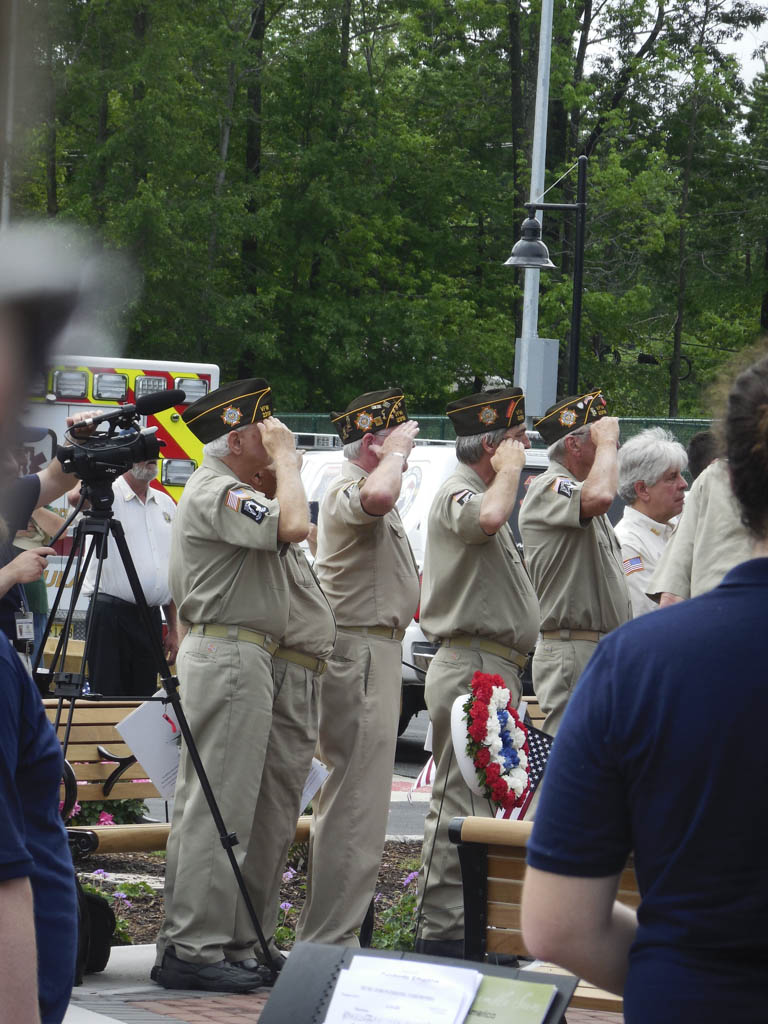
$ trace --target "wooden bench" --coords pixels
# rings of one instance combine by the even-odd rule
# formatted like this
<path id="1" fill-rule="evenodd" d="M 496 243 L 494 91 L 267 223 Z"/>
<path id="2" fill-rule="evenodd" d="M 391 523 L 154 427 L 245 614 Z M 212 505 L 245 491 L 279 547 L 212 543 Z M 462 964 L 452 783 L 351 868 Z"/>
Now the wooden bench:
<path id="1" fill-rule="evenodd" d="M 451 840 L 457 844 L 462 873 L 465 922 L 465 959 L 481 961 L 489 955 L 512 957 L 530 957 L 523 940 L 520 922 L 521 897 L 525 866 L 526 848 L 533 822 L 466 817 L 452 819 L 448 830 Z M 622 1012 L 622 998 L 598 988 L 584 981 L 580 981 L 571 1001 L 572 1007 Z M 621 876 L 617 899 L 635 908 L 641 902 L 631 861 Z M 563 970 L 552 965 L 551 972 L 563 974 Z"/>
<path id="2" fill-rule="evenodd" d="M 69 770 L 63 784 L 65 807 L 96 801 L 162 798 L 115 727 L 119 722 L 140 705 L 141 701 L 84 701 L 76 701 L 66 754 Z M 68 833 L 73 854 L 152 851 L 165 849 L 170 829 L 168 822 L 102 825 L 69 826 Z M 295 841 L 309 841 L 310 816 L 302 816 L 298 821 Z M 58 699 L 46 698 L 44 703 L 49 720 L 55 721 Z M 68 713 L 68 701 L 64 701 L 58 733 L 61 741 L 64 737 Z"/>

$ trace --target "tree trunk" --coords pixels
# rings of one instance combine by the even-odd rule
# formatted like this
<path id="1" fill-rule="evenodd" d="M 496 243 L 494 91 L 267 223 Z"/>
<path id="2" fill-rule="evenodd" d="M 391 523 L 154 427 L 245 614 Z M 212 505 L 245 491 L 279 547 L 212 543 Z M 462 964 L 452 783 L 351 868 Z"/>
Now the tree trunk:
<path id="1" fill-rule="evenodd" d="M 673 332 L 673 351 L 670 369 L 669 415 L 672 419 L 678 416 L 679 402 L 679 382 L 687 280 L 687 216 L 691 175 L 695 144 L 695 138 L 698 116 L 698 102 L 694 96 L 684 163 L 681 199 L 679 210 L 680 225 L 678 235 L 678 266 L 676 316 Z"/>

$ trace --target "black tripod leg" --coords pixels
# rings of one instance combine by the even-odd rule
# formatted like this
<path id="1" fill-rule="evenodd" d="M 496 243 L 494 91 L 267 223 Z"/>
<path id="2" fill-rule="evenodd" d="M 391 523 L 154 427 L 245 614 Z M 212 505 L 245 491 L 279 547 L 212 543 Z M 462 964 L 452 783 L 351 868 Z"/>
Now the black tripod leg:
<path id="1" fill-rule="evenodd" d="M 272 957 L 240 868 L 232 848 L 239 843 L 236 834 L 227 830 L 182 707 L 176 678 L 171 674 L 159 639 L 157 635 L 145 597 L 119 521 L 112 519 L 109 524 L 145 628 L 151 639 L 153 654 L 169 700 L 175 712 L 184 741 L 219 835 L 220 841 L 227 855 L 246 908 L 262 949 L 265 964 L 269 967 L 274 979 L 276 973 L 272 966 Z"/>

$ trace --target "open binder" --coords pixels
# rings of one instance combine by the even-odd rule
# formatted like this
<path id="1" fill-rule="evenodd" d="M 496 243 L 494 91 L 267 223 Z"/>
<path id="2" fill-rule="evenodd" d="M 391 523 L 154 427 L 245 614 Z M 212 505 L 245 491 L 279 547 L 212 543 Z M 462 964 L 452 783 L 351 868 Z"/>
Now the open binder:
<path id="1" fill-rule="evenodd" d="M 260 1024 L 322 1024 L 340 971 L 348 966 L 353 957 L 362 956 L 389 959 L 422 960 L 447 966 L 470 967 L 484 974 L 556 986 L 556 994 L 543 1024 L 557 1024 L 561 1021 L 578 982 L 576 976 L 550 974 L 480 963 L 408 953 L 368 949 L 357 949 L 313 943 L 297 943 L 284 966 L 260 1018 Z M 514 1024 L 512 1017 L 507 1024 Z"/>

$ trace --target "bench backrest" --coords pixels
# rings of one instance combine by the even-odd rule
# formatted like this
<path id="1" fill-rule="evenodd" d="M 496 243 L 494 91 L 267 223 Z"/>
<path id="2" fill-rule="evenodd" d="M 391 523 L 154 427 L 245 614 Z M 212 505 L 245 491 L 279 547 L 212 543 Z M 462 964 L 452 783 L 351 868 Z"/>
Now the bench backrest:
<path id="1" fill-rule="evenodd" d="M 517 956 L 529 956 L 523 940 L 520 923 L 521 894 L 525 868 L 526 845 L 532 829 L 532 822 L 467 817 L 453 819 L 450 826 L 451 839 L 458 844 L 464 891 L 465 925 L 465 953 L 470 959 L 481 960 L 489 953 Z M 636 907 L 640 901 L 634 870 L 629 864 L 621 876 L 617 898 L 623 903 Z"/>
<path id="2" fill-rule="evenodd" d="M 65 757 L 74 771 L 77 782 L 77 798 L 78 802 L 111 799 L 143 799 L 160 797 L 156 787 L 148 779 L 146 771 L 134 760 L 123 769 L 116 781 L 109 785 L 110 779 L 120 767 L 120 763 L 133 758 L 132 752 L 114 726 L 139 706 L 140 701 L 76 701 Z M 64 701 L 58 733 L 59 739 L 63 742 L 69 710 L 68 701 Z M 46 698 L 44 702 L 48 719 L 54 723 L 59 700 Z"/>

